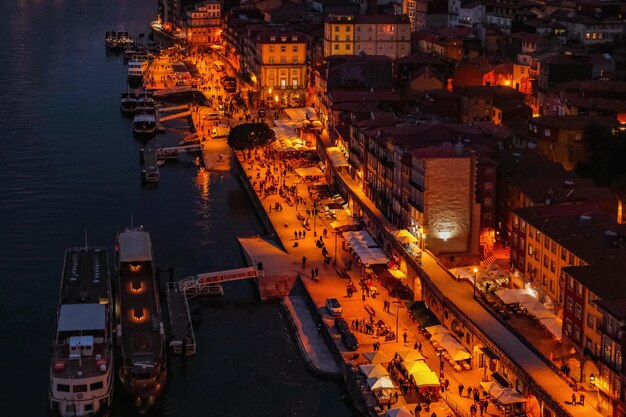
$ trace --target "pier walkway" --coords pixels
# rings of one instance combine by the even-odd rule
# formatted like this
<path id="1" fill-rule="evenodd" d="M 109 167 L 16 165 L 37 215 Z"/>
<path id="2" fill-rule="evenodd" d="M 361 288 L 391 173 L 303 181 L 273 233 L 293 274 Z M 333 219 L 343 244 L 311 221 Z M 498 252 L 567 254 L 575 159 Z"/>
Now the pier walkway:
<path id="1" fill-rule="evenodd" d="M 173 349 L 176 354 L 181 354 L 184 352 L 186 356 L 191 356 L 196 354 L 196 342 L 188 305 L 187 298 L 184 292 L 180 290 L 178 283 L 169 283 L 167 289 L 167 302 L 170 321 L 170 325 L 172 334 L 169 346 Z"/>

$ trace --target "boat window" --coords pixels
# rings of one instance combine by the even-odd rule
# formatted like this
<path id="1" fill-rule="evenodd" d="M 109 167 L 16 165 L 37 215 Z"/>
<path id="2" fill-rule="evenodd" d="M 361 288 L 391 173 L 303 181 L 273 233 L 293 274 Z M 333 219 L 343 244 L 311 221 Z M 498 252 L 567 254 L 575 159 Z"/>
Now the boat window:
<path id="1" fill-rule="evenodd" d="M 66 384 L 57 384 L 57 390 L 60 392 L 70 392 L 70 386 Z"/>
<path id="2" fill-rule="evenodd" d="M 93 409 L 93 404 L 85 404 L 84 407 L 84 411 L 92 411 Z"/>
<path id="3" fill-rule="evenodd" d="M 74 385 L 73 388 L 73 392 L 87 392 L 87 385 Z"/>
<path id="4" fill-rule="evenodd" d="M 98 390 L 103 388 L 103 383 L 104 382 L 101 381 L 97 382 L 90 384 L 90 391 Z"/>

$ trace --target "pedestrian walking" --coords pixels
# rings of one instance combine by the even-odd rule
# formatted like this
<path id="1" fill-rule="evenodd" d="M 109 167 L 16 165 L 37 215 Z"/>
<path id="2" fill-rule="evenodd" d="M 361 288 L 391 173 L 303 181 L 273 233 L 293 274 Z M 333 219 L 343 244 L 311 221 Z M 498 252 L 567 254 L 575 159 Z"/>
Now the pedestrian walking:
<path id="1" fill-rule="evenodd" d="M 304 230 L 303 233 L 303 238 L 306 238 L 306 230 Z"/>
<path id="2" fill-rule="evenodd" d="M 324 228 L 323 231 L 323 237 L 326 238 L 327 236 L 327 232 L 328 232 L 326 228 Z"/>
<path id="3" fill-rule="evenodd" d="M 315 274 L 316 278 L 320 279 L 319 278 L 319 271 L 317 267 L 315 269 Z"/>
<path id="4" fill-rule="evenodd" d="M 465 385 L 461 384 L 458 386 L 459 396 L 462 396 L 464 388 L 464 386 Z"/>
<path id="5" fill-rule="evenodd" d="M 304 268 L 306 264 L 307 259 L 304 255 L 302 258 L 302 268 Z"/>
<path id="6" fill-rule="evenodd" d="M 405 330 L 403 334 L 403 338 L 405 345 L 407 342 L 407 338 L 408 336 Z"/>
<path id="7" fill-rule="evenodd" d="M 315 276 L 315 271 L 313 268 L 311 271 L 312 279 L 315 280 L 316 274 Z"/>
<path id="8" fill-rule="evenodd" d="M 468 398 L 471 398 L 472 390 L 472 388 L 471 387 L 467 387 Z"/>
<path id="9" fill-rule="evenodd" d="M 422 353 L 422 345 L 421 341 L 418 345 L 418 349 L 419 353 Z"/>
<path id="10" fill-rule="evenodd" d="M 577 400 L 576 394 L 574 393 L 572 393 L 572 405 L 575 406 L 576 406 Z"/>
<path id="11" fill-rule="evenodd" d="M 294 231 L 294 236 L 295 240 L 298 240 L 298 232 L 296 231 Z"/>
<path id="12" fill-rule="evenodd" d="M 579 402 L 581 406 L 584 406 L 585 397 L 584 393 L 581 393 L 579 397 Z"/>
<path id="13" fill-rule="evenodd" d="M 418 342 L 417 341 L 414 343 L 414 347 L 413 345 L 414 350 L 417 350 L 418 346 Z"/>

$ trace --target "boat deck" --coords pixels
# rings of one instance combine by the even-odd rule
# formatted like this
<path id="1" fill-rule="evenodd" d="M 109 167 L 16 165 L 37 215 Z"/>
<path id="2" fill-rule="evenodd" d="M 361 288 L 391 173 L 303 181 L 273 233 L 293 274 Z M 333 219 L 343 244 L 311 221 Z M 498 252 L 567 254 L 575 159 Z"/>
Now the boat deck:
<path id="1" fill-rule="evenodd" d="M 111 341 L 111 287 L 106 249 L 97 247 L 78 247 L 68 249 L 65 254 L 57 318 L 57 330 L 53 348 L 51 365 L 54 378 L 82 378 L 102 375 L 111 365 L 112 358 Z M 84 351 L 80 355 L 72 356 L 70 350 L 71 339 L 92 342 L 88 352 Z M 78 349 L 88 348 L 79 344 Z"/>
<path id="2" fill-rule="evenodd" d="M 186 356 L 196 355 L 196 346 L 195 335 L 193 330 L 187 298 L 184 292 L 180 291 L 178 283 L 172 283 L 168 285 L 167 294 L 167 302 L 169 314 L 172 337 L 170 344 L 176 354 L 182 354 L 184 349 Z"/>
<path id="3" fill-rule="evenodd" d="M 120 289 L 119 293 L 120 301 L 120 321 L 122 329 L 122 351 L 127 367 L 138 361 L 164 363 L 162 340 L 159 326 L 161 322 L 160 306 L 158 302 L 158 291 L 155 284 L 151 261 L 144 261 L 135 263 L 125 262 L 121 263 L 119 272 L 120 278 Z M 131 271 L 132 265 L 139 265 L 139 270 Z"/>

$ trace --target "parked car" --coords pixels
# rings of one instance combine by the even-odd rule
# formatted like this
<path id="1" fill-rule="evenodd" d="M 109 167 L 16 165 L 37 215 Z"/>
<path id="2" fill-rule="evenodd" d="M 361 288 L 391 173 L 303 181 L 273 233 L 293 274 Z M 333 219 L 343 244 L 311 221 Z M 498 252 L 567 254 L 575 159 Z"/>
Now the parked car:
<path id="1" fill-rule="evenodd" d="M 353 351 L 358 349 L 358 341 L 356 337 L 352 332 L 348 331 L 344 333 L 343 332 L 341 338 L 342 342 L 346 348 Z"/>
<path id="2" fill-rule="evenodd" d="M 343 312 L 342 306 L 336 298 L 328 298 L 326 301 L 326 307 L 331 315 L 336 316 L 340 316 Z"/>
<path id="3" fill-rule="evenodd" d="M 350 331 L 349 325 L 345 319 L 338 317 L 334 319 L 334 323 L 335 327 L 340 334 L 342 334 Z"/>

